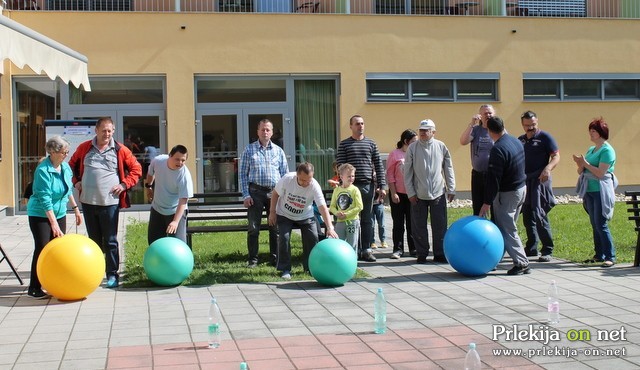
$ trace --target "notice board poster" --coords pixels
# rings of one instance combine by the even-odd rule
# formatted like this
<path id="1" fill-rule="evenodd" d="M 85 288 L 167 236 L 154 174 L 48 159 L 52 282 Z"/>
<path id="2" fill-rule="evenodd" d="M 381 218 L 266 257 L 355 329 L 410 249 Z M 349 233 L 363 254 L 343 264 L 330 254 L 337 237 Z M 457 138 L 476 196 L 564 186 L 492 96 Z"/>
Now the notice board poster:
<path id="1" fill-rule="evenodd" d="M 92 139 L 95 135 L 95 130 L 96 120 L 45 120 L 44 123 L 45 124 L 46 136 L 45 140 L 49 140 L 52 136 L 59 135 L 66 139 L 70 143 L 69 154 L 64 160 L 68 161 L 80 143 Z"/>

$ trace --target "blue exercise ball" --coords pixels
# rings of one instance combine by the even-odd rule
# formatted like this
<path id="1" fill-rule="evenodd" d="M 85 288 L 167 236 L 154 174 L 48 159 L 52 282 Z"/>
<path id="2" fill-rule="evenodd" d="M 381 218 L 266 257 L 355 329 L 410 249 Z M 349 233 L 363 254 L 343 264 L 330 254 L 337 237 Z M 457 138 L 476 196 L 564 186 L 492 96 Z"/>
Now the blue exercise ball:
<path id="1" fill-rule="evenodd" d="M 153 242 L 145 252 L 143 260 L 143 266 L 148 278 L 155 283 L 162 286 L 173 286 L 178 285 L 188 278 L 193 269 L 194 263 L 193 253 L 186 243 L 179 239 L 174 237 L 164 237 Z"/>
<path id="2" fill-rule="evenodd" d="M 353 277 L 357 268 L 357 256 L 352 246 L 344 240 L 331 238 L 327 238 L 319 242 L 312 250 L 309 256 L 309 268 L 312 275 L 318 283 L 328 286 L 340 286 Z"/>
<path id="3" fill-rule="evenodd" d="M 487 219 L 476 216 L 469 216 L 460 219 L 453 223 L 448 229 L 445 235 L 444 242 L 444 249 L 445 255 L 451 266 L 460 273 L 467 276 L 479 276 L 484 275 L 495 268 L 502 258 L 504 254 L 504 241 L 501 232 L 495 224 Z"/>

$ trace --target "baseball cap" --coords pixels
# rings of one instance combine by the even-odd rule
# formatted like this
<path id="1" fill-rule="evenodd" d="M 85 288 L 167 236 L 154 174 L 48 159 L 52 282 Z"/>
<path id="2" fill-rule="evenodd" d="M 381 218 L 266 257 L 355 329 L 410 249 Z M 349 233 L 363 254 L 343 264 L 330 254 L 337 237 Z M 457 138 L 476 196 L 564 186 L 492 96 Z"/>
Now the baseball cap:
<path id="1" fill-rule="evenodd" d="M 430 119 L 425 119 L 420 122 L 419 130 L 431 130 L 435 131 L 436 129 L 435 123 Z"/>

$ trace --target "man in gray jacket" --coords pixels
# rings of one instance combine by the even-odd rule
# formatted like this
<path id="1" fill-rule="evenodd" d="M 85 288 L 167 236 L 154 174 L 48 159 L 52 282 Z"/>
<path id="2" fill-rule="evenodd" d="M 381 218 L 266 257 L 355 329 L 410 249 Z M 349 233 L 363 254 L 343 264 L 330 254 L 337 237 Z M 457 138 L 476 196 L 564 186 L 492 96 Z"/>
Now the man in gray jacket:
<path id="1" fill-rule="evenodd" d="M 426 119 L 420 122 L 418 140 L 409 146 L 405 155 L 404 178 L 408 196 L 411 203 L 412 233 L 416 248 L 418 265 L 426 263 L 430 248 L 428 228 L 428 216 L 431 215 L 431 227 L 432 233 L 434 262 L 447 263 L 444 253 L 443 242 L 445 233 L 447 229 L 447 201 L 452 201 L 455 196 L 455 179 L 451 156 L 448 149 L 444 143 L 434 138 L 436 129 L 435 124 L 432 120 Z"/>

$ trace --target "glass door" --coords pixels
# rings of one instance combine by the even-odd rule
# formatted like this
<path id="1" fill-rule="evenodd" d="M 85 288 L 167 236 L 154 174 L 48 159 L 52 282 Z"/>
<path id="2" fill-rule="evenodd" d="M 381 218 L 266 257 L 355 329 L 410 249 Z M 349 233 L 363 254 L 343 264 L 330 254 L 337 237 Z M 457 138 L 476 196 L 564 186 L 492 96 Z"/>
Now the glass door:
<path id="1" fill-rule="evenodd" d="M 196 163 L 197 167 L 198 187 L 203 192 L 240 192 L 238 172 L 239 160 L 245 147 L 258 139 L 257 132 L 258 125 L 261 120 L 268 119 L 273 123 L 274 131 L 272 141 L 283 148 L 287 157 L 290 170 L 293 168 L 290 160 L 296 152 L 289 153 L 288 150 L 292 150 L 294 137 L 286 110 L 278 109 L 218 109 L 202 111 L 198 114 L 197 149 Z"/>
<path id="2" fill-rule="evenodd" d="M 161 115 L 156 111 L 147 111 L 137 110 L 128 112 L 119 111 L 117 114 L 116 131 L 122 133 L 118 137 L 118 141 L 124 143 L 133 153 L 142 167 L 142 176 L 139 182 L 130 190 L 129 194 L 132 204 L 150 204 L 143 186 L 149 165 L 152 159 L 159 154 L 168 153 L 168 150 L 165 145 L 166 141 L 166 128 L 165 121 Z"/>
<path id="3" fill-rule="evenodd" d="M 115 140 L 127 146 L 133 153 L 142 167 L 143 171 L 143 176 L 135 186 L 129 190 L 129 195 L 131 200 L 132 206 L 138 205 L 149 204 L 143 187 L 143 183 L 150 160 L 158 154 L 167 153 L 166 142 L 166 135 L 164 115 L 163 111 L 138 109 L 133 111 L 103 110 L 71 111 L 67 113 L 67 119 L 73 120 L 84 119 L 96 120 L 101 117 L 111 117 L 115 124 Z"/>
<path id="4" fill-rule="evenodd" d="M 207 193 L 218 192 L 234 192 L 238 191 L 237 167 L 241 113 L 235 110 L 218 110 L 214 112 L 205 112 L 198 118 L 196 171 L 199 184 L 198 188 Z"/>
<path id="5" fill-rule="evenodd" d="M 248 124 L 248 144 L 258 140 L 257 132 L 260 121 L 267 118 L 273 125 L 273 131 L 272 142 L 278 145 L 284 150 L 290 170 L 295 169 L 295 162 L 292 167 L 291 161 L 295 156 L 295 152 L 293 142 L 295 135 L 292 131 L 293 127 L 290 123 L 291 121 L 286 112 L 280 109 L 246 109 L 242 111 Z"/>

